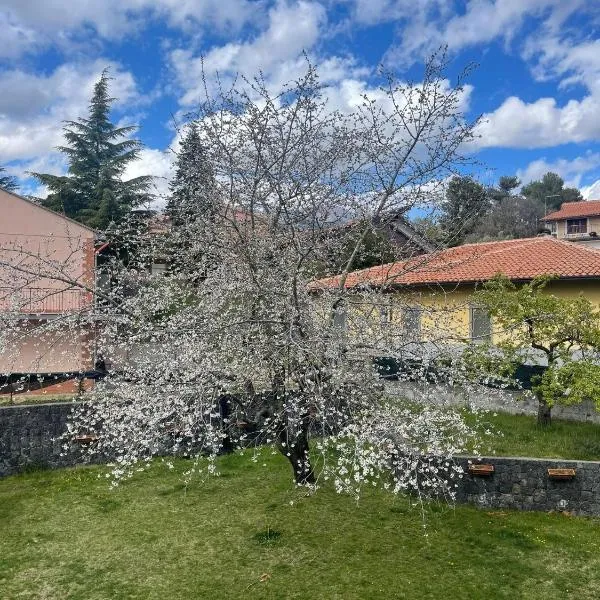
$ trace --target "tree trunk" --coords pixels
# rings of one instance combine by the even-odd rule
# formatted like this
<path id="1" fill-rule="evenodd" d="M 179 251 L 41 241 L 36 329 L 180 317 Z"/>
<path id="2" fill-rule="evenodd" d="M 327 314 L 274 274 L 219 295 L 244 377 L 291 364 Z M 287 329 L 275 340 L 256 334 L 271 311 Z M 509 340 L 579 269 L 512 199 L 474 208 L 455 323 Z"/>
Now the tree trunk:
<path id="1" fill-rule="evenodd" d="M 551 409 L 552 407 L 541 398 L 538 398 L 538 403 L 537 424 L 540 426 L 547 426 L 551 425 Z"/>
<path id="2" fill-rule="evenodd" d="M 279 451 L 290 461 L 294 474 L 294 480 L 299 485 L 311 485 L 315 483 L 315 475 L 310 460 L 308 438 L 306 431 L 303 431 L 296 436 L 290 436 L 284 431 L 280 436 Z"/>

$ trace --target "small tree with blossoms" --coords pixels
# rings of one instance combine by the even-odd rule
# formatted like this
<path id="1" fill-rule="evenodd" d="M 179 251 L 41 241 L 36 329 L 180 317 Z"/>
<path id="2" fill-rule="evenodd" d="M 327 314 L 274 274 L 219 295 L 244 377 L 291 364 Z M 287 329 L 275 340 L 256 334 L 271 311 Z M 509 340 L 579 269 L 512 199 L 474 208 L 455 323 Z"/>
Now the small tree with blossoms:
<path id="1" fill-rule="evenodd" d="M 203 170 L 209 174 L 216 210 L 204 211 L 203 193 L 199 192 L 198 213 L 159 236 L 148 235 L 140 246 L 148 261 L 160 254 L 173 266 L 169 276 L 153 276 L 113 263 L 115 285 L 103 298 L 106 314 L 97 345 L 114 364 L 107 379 L 76 414 L 70 432 L 94 431 L 100 439 L 90 450 L 115 457 L 113 473 L 117 479 L 132 473 L 153 456 L 182 453 L 200 457 L 189 470 L 195 471 L 226 449 L 267 444 L 277 448 L 289 462 L 296 483 L 310 486 L 330 477 L 338 489 L 358 494 L 364 483 L 379 483 L 394 490 L 451 491 L 447 479 L 454 471 L 450 457 L 466 448 L 474 434 L 457 413 L 429 407 L 416 411 L 387 396 L 372 360 L 377 355 L 400 356 L 410 344 L 418 352 L 399 324 L 381 322 L 381 310 L 388 301 L 385 288 L 350 293 L 345 284 L 371 228 L 343 228 L 350 221 L 379 224 L 435 197 L 436 189 L 463 161 L 459 149 L 473 138 L 473 125 L 460 112 L 465 93 L 462 78 L 453 85 L 444 77 L 445 56 L 436 55 L 427 63 L 421 82 L 411 83 L 382 72 L 379 86 L 351 110 L 341 111 L 330 106 L 331 90 L 319 81 L 317 69 L 308 63 L 304 75 L 275 92 L 261 77 L 224 89 L 205 82 L 206 98 L 195 117 L 195 128 L 204 150 Z M 310 283 L 325 270 L 342 275 L 336 289 L 317 290 Z M 346 248 L 343 253 L 332 251 L 332 244 Z"/>

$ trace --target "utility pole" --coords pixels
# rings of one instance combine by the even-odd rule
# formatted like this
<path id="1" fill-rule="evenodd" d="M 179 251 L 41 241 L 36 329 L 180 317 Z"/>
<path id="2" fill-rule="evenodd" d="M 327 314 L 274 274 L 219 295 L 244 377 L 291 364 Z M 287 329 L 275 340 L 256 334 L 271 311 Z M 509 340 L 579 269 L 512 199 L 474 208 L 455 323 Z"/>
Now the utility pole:
<path id="1" fill-rule="evenodd" d="M 562 197 L 561 194 L 553 194 L 555 195 L 550 195 L 544 196 L 544 218 L 547 214 L 547 199 L 554 198 L 558 198 Z M 540 227 L 539 223 L 540 219 L 538 217 L 538 231 L 540 231 Z"/>

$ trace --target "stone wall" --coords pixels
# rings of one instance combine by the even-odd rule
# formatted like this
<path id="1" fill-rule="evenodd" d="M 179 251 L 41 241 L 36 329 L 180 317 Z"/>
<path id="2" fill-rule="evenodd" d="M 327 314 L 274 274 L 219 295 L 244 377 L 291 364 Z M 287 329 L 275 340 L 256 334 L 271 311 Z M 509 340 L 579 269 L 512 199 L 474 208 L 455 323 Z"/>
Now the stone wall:
<path id="1" fill-rule="evenodd" d="M 459 462 L 467 473 L 459 481 L 457 500 L 461 502 L 470 502 L 486 508 L 512 508 L 524 510 L 557 511 L 567 511 L 583 515 L 600 515 L 600 462 L 574 461 L 543 459 L 499 457 L 474 458 L 458 457 Z M 61 456 L 61 443 L 56 439 L 65 431 L 67 422 L 74 403 L 57 403 L 25 406 L 0 407 L 0 477 L 19 472 L 29 467 L 55 468 L 70 466 L 81 463 L 82 458 L 76 447 L 65 456 Z M 548 468 L 572 468 L 576 470 L 576 476 L 570 480 L 553 480 L 548 477 Z M 494 466 L 494 473 L 485 477 L 468 474 L 469 459 L 474 463 L 490 464 Z"/>
<path id="2" fill-rule="evenodd" d="M 423 396 L 420 392 L 426 387 L 428 404 L 432 402 L 439 405 L 466 406 L 474 406 L 481 409 L 536 416 L 538 404 L 536 399 L 530 394 L 519 391 L 507 391 L 490 388 L 484 388 L 480 395 L 467 394 L 459 387 L 453 387 L 446 385 L 437 385 L 418 383 L 407 381 L 386 381 L 385 386 L 388 393 L 406 398 L 413 401 L 420 402 Z M 600 414 L 591 402 L 585 402 L 577 405 L 565 406 L 557 405 L 552 408 L 552 418 L 586 422 L 600 423 Z"/>
<path id="3" fill-rule="evenodd" d="M 465 474 L 459 482 L 457 501 L 473 503 L 484 508 L 507 508 L 523 510 L 552 511 L 565 511 L 579 515 L 600 515 L 600 462 L 556 460 L 513 457 L 484 457 L 477 459 L 463 457 L 457 460 L 464 468 Z M 486 476 L 468 474 L 469 459 L 474 464 L 488 464 L 494 466 L 494 473 Z M 575 470 L 575 478 L 563 480 L 549 478 L 548 468 L 566 468 Z"/>
<path id="4" fill-rule="evenodd" d="M 80 461 L 77 451 L 61 457 L 61 442 L 57 439 L 66 429 L 66 424 L 74 403 L 55 403 L 24 406 L 8 406 L 0 407 L 0 477 L 18 472 L 29 467 L 48 468 L 71 466 Z"/>

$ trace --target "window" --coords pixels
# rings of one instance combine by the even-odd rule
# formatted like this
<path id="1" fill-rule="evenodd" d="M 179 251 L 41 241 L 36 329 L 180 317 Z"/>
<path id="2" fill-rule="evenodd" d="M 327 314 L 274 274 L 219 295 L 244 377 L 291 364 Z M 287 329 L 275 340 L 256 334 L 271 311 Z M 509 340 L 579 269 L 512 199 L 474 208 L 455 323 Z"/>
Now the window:
<path id="1" fill-rule="evenodd" d="M 391 304 L 388 300 L 380 302 L 382 303 L 379 306 L 379 313 L 380 323 L 382 327 L 389 326 L 392 322 L 392 309 Z"/>
<path id="2" fill-rule="evenodd" d="M 421 317 L 422 309 L 419 307 L 405 307 L 402 312 L 402 316 L 403 330 L 404 334 L 409 341 L 419 341 L 421 337 Z"/>
<path id="3" fill-rule="evenodd" d="M 582 234 L 587 232 L 587 219 L 571 219 L 567 220 L 566 230 L 566 234 L 569 235 L 578 234 Z"/>
<path id="4" fill-rule="evenodd" d="M 347 328 L 347 311 L 346 306 L 340 305 L 335 309 L 333 321 L 333 326 L 341 332 L 345 332 Z"/>
<path id="5" fill-rule="evenodd" d="M 492 329 L 491 318 L 488 312 L 484 308 L 478 307 L 471 307 L 470 312 L 470 337 L 472 342 L 477 343 L 482 343 L 491 341 L 491 335 Z"/>
<path id="6" fill-rule="evenodd" d="M 557 235 L 557 225 L 556 221 L 552 221 L 550 224 L 550 230 L 552 235 L 555 236 Z"/>

